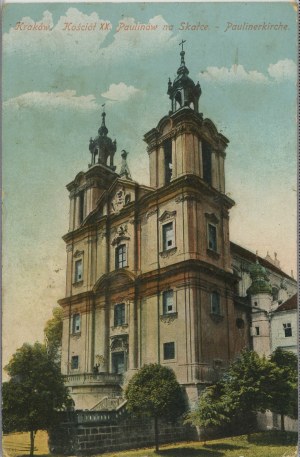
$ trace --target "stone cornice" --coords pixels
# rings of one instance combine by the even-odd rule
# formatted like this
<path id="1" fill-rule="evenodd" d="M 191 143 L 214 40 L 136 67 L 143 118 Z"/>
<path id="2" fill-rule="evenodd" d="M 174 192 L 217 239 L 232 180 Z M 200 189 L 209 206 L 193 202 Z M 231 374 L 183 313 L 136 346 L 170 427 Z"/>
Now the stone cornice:
<path id="1" fill-rule="evenodd" d="M 67 307 L 69 305 L 73 305 L 78 304 L 82 302 L 87 302 L 86 304 L 91 306 L 93 302 L 94 295 L 92 291 L 86 291 L 88 292 L 84 292 L 74 295 L 58 300 L 58 304 L 63 307 Z"/>

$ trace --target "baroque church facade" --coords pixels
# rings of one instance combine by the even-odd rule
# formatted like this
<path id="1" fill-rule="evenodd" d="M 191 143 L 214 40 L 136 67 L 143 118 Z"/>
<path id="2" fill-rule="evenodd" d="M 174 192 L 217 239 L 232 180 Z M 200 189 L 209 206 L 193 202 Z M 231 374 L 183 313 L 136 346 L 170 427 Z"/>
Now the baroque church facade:
<path id="1" fill-rule="evenodd" d="M 171 110 L 144 136 L 149 157 L 150 175 L 150 186 L 142 185 L 132 179 L 126 159 L 128 153 L 123 149 L 121 170 L 117 174 L 113 159 L 118 145 L 109 138 L 104 111 L 98 134 L 90 143 L 91 162 L 87 171 L 78 173 L 74 180 L 67 185 L 70 197 L 69 231 L 63 238 L 66 244 L 67 256 L 66 295 L 59 302 L 63 309 L 62 371 L 77 409 L 100 410 L 108 398 L 122 398 L 122 384 L 144 364 L 159 363 L 172 368 L 192 404 L 207 384 L 214 381 L 243 348 L 250 347 L 267 354 L 271 352 L 269 317 L 275 309 L 296 293 L 296 282 L 291 276 L 284 274 L 272 259 L 264 259 L 229 241 L 229 214 L 234 201 L 225 194 L 225 160 L 228 141 L 217 129 L 213 122 L 199 113 L 200 85 L 191 79 L 185 63 L 185 53 L 182 49 L 176 79 L 167 83 Z"/>

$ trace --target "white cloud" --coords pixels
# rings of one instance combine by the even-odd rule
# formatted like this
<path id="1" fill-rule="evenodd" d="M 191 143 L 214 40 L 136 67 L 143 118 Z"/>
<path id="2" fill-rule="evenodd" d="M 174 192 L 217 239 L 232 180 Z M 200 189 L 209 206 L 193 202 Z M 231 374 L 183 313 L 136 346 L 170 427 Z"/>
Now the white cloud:
<path id="1" fill-rule="evenodd" d="M 76 8 L 72 7 L 67 10 L 64 16 L 61 16 L 55 25 L 52 14 L 48 11 L 44 11 L 42 18 L 36 23 L 31 17 L 23 17 L 19 22 L 31 27 L 35 24 L 46 24 L 50 30 L 20 30 L 14 25 L 9 31 L 3 35 L 3 49 L 5 53 L 12 54 L 16 52 L 21 53 L 25 56 L 35 56 L 41 59 L 54 59 L 56 67 L 60 64 L 75 65 L 89 65 L 101 60 L 122 60 L 131 55 L 137 56 L 155 53 L 164 50 L 169 46 L 173 46 L 177 39 L 169 28 L 168 24 L 161 15 L 151 18 L 147 24 L 141 24 L 131 17 L 123 18 L 113 31 L 111 21 L 99 17 L 95 11 L 89 15 L 83 13 Z M 96 24 L 95 29 L 79 31 L 72 30 L 72 26 L 89 25 Z M 100 47 L 109 33 L 113 33 L 111 44 L 106 47 Z M 153 30 L 140 30 L 142 25 Z M 130 27 L 130 30 L 124 31 L 125 27 Z M 103 22 L 107 25 L 101 28 Z"/>
<path id="2" fill-rule="evenodd" d="M 127 86 L 125 83 L 121 82 L 117 84 L 111 84 L 109 87 L 108 91 L 105 92 L 100 95 L 112 101 L 126 101 L 131 97 L 141 92 L 140 90 L 132 86 Z"/>
<path id="3" fill-rule="evenodd" d="M 212 82 L 216 82 L 225 84 L 245 82 L 260 83 L 271 83 L 275 81 L 280 82 L 286 80 L 295 80 L 297 68 L 295 62 L 290 59 L 283 59 L 274 64 L 270 64 L 268 68 L 268 76 L 255 70 L 247 71 L 243 65 L 232 65 L 231 68 L 221 67 L 207 67 L 205 71 L 201 72 L 199 75 L 201 79 Z"/>
<path id="4" fill-rule="evenodd" d="M 89 64 L 95 61 L 99 58 L 99 52 L 100 46 L 110 31 L 109 27 L 102 30 L 100 24 L 105 23 L 111 26 L 109 20 L 101 19 L 95 11 L 89 15 L 84 14 L 76 8 L 69 8 L 64 16 L 61 16 L 56 24 L 53 23 L 53 16 L 49 11 L 45 11 L 37 24 L 44 24 L 48 26 L 50 30 L 33 30 L 29 31 L 19 28 L 35 25 L 35 21 L 29 17 L 24 17 L 20 20 L 20 24 L 10 28 L 9 32 L 3 35 L 3 51 L 11 55 L 15 52 L 23 53 L 25 55 L 36 55 L 41 59 L 45 58 L 50 59 L 52 54 L 57 66 L 60 63 Z M 90 25 L 91 30 L 81 31 L 72 30 L 73 26 L 87 26 Z"/>
<path id="5" fill-rule="evenodd" d="M 104 59 L 114 59 L 123 60 L 133 55 L 135 56 L 148 55 L 163 51 L 166 52 L 166 50 L 170 45 L 172 48 L 177 41 L 177 37 L 173 35 L 173 31 L 169 29 L 169 25 L 161 15 L 159 15 L 149 19 L 148 23 L 143 24 L 138 22 L 132 17 L 123 18 L 117 25 L 111 44 L 101 50 L 101 57 Z"/>
<path id="6" fill-rule="evenodd" d="M 268 82 L 268 78 L 264 75 L 254 70 L 250 71 L 245 70 L 244 65 L 232 65 L 229 69 L 225 67 L 208 67 L 205 71 L 200 73 L 199 75 L 202 79 L 213 82 L 229 83 L 238 82 L 243 82 L 264 83 Z"/>
<path id="7" fill-rule="evenodd" d="M 270 64 L 268 68 L 268 72 L 270 76 L 279 82 L 285 80 L 293 79 L 296 80 L 297 72 L 297 68 L 296 64 L 293 60 L 289 59 L 283 59 L 285 60 L 281 60 L 274 64 Z"/>
<path id="8" fill-rule="evenodd" d="M 63 92 L 29 92 L 10 99 L 4 102 L 2 106 L 16 109 L 36 107 L 57 108 L 70 108 L 82 111 L 99 109 L 94 96 L 95 95 L 77 96 L 75 90 L 66 90 Z"/>

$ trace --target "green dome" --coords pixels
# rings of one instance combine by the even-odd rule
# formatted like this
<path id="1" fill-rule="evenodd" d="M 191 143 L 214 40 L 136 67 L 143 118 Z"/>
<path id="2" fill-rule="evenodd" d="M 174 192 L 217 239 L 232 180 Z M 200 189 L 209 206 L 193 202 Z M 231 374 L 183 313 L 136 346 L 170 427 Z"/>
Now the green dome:
<path id="1" fill-rule="evenodd" d="M 256 261 L 256 264 L 251 267 L 250 270 L 250 276 L 252 280 L 252 284 L 251 285 L 247 291 L 247 293 L 251 295 L 262 294 L 272 294 L 272 287 L 270 283 L 266 269 Z"/>

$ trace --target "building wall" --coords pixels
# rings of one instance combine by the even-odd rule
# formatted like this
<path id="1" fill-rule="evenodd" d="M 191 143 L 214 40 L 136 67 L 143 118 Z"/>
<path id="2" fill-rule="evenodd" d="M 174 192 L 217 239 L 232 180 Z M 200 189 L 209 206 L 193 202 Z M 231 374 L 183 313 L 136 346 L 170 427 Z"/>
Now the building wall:
<path id="1" fill-rule="evenodd" d="M 291 351 L 297 354 L 297 327 L 297 310 L 287 310 L 279 312 L 273 314 L 271 324 L 271 340 L 272 352 L 278 347 Z M 291 326 L 292 336 L 285 337 L 285 333 L 283 325 L 288 323 L 292 325 Z"/>

